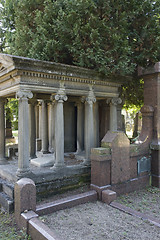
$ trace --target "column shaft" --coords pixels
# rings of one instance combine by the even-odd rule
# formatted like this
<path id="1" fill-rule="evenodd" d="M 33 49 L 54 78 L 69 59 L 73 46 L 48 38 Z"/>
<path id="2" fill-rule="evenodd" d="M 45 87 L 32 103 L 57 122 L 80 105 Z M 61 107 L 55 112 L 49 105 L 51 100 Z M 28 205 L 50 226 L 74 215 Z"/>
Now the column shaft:
<path id="1" fill-rule="evenodd" d="M 122 100 L 119 98 L 111 98 L 113 99 L 108 99 L 107 102 L 108 103 L 110 104 L 110 131 L 117 131 L 117 124 L 118 126 L 117 117 L 117 105 L 122 103 Z"/>
<path id="2" fill-rule="evenodd" d="M 47 103 L 48 102 L 44 101 L 42 103 L 42 152 L 45 153 L 43 154 L 48 153 L 48 112 Z"/>
<path id="3" fill-rule="evenodd" d="M 17 176 L 21 176 L 20 177 L 30 172 L 29 163 L 29 130 L 28 132 L 29 126 L 29 113 L 28 98 L 30 98 L 34 95 L 30 92 L 25 92 L 19 92 L 17 93 L 17 97 L 19 97 L 19 106 L 18 125 L 18 165 Z"/>
<path id="4" fill-rule="evenodd" d="M 55 122 L 55 133 L 56 139 L 55 137 L 56 147 L 56 162 L 54 166 L 56 167 L 60 167 L 64 166 L 64 124 L 63 107 L 63 101 L 61 100 L 59 100 L 56 105 L 56 109 Z"/>
<path id="5" fill-rule="evenodd" d="M 42 102 L 39 102 L 39 139 L 42 139 Z"/>
<path id="6" fill-rule="evenodd" d="M 92 147 L 94 147 L 94 127 L 93 110 L 93 103 L 91 103 L 85 102 L 85 145 L 86 159 L 85 163 L 89 165 L 90 163 L 90 152 Z"/>
<path id="7" fill-rule="evenodd" d="M 84 148 L 84 110 L 83 105 L 82 103 L 78 103 L 77 106 L 77 153 L 80 153 Z"/>
<path id="8" fill-rule="evenodd" d="M 29 123 L 30 127 L 29 130 L 30 142 L 29 147 L 30 153 L 30 157 L 31 159 L 36 158 L 36 124 L 35 111 L 35 107 L 36 101 L 32 102 L 29 105 Z"/>
<path id="9" fill-rule="evenodd" d="M 63 167 L 65 166 L 64 161 L 64 119 L 63 102 L 66 101 L 67 101 L 67 97 L 65 93 L 64 83 L 60 83 L 60 87 L 57 93 L 57 95 L 55 95 L 56 104 L 55 113 L 55 153 L 56 159 L 55 163 L 54 168 Z"/>
<path id="10" fill-rule="evenodd" d="M 52 154 L 55 150 L 55 104 L 53 101 L 50 105 L 50 111 L 49 124 L 50 122 L 49 127 L 49 150 Z"/>
<path id="11" fill-rule="evenodd" d="M 98 147 L 99 145 L 99 109 L 98 102 L 95 102 L 93 111 L 94 117 L 94 147 Z"/>
<path id="12" fill-rule="evenodd" d="M 36 123 L 36 138 L 39 139 L 39 106 L 40 105 L 36 104 L 35 109 Z"/>
<path id="13" fill-rule="evenodd" d="M 110 131 L 117 131 L 117 109 L 116 105 L 112 104 L 110 104 Z"/>
<path id="14" fill-rule="evenodd" d="M 5 162 L 5 117 L 4 108 L 5 100 L 1 98 L 0 99 L 0 164 L 4 164 Z"/>

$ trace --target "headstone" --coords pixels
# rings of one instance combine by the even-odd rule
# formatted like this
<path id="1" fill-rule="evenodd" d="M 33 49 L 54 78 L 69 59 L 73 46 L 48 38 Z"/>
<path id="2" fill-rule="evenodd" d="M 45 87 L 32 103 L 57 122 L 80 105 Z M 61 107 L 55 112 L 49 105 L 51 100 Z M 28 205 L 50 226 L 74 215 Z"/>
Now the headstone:
<path id="1" fill-rule="evenodd" d="M 21 213 L 31 210 L 34 211 L 36 210 L 36 188 L 35 184 L 31 179 L 27 178 L 22 178 L 15 184 L 15 188 L 14 192 L 15 196 L 15 216 L 17 224 L 20 226 L 20 217 Z"/>

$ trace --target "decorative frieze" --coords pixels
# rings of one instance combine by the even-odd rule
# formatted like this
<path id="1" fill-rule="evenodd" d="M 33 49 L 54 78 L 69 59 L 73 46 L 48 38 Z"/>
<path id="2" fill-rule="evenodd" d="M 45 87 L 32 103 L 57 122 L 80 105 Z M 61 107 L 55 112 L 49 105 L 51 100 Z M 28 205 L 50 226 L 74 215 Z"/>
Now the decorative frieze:
<path id="1" fill-rule="evenodd" d="M 41 73 L 26 71 L 24 71 L 20 74 L 23 75 L 31 77 L 35 77 L 42 78 L 52 79 L 60 81 L 67 81 L 71 82 L 82 83 L 94 85 L 98 85 L 109 86 L 119 87 L 120 85 L 121 84 L 106 81 L 96 80 L 84 78 L 79 78 L 75 77 L 65 76 L 50 74 Z"/>

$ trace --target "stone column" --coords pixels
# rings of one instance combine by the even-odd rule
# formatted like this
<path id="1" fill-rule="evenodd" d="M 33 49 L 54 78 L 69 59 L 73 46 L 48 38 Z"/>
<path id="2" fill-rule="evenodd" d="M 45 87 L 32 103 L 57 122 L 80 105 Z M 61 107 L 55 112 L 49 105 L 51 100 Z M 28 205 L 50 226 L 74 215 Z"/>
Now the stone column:
<path id="1" fill-rule="evenodd" d="M 84 165 L 90 165 L 90 156 L 91 148 L 93 148 L 95 143 L 95 139 L 94 122 L 93 105 L 96 101 L 96 99 L 95 97 L 92 89 L 90 89 L 89 94 L 85 101 L 85 151 L 86 159 L 84 163 L 86 164 Z"/>
<path id="2" fill-rule="evenodd" d="M 5 100 L 4 98 L 0 98 L 0 164 L 4 164 L 5 162 L 5 114 L 4 110 Z"/>
<path id="3" fill-rule="evenodd" d="M 113 99 L 108 99 L 107 102 L 107 104 L 111 105 L 110 106 L 110 131 L 117 131 L 117 104 L 121 104 L 122 100 L 119 98 L 111 98 Z"/>
<path id="4" fill-rule="evenodd" d="M 48 101 L 44 100 L 42 102 L 42 151 L 44 154 L 48 153 L 48 109 L 47 102 Z"/>
<path id="5" fill-rule="evenodd" d="M 42 100 L 40 100 L 39 102 L 38 100 L 39 110 L 39 139 L 42 139 Z"/>
<path id="6" fill-rule="evenodd" d="M 35 107 L 35 111 L 36 123 L 36 139 L 39 139 L 39 106 L 38 102 L 35 103 L 37 103 Z"/>
<path id="7" fill-rule="evenodd" d="M 94 147 L 98 147 L 99 145 L 99 107 L 98 102 L 95 102 L 93 111 L 94 117 L 94 137 L 95 135 L 94 141 L 95 139 L 94 143 Z"/>
<path id="8" fill-rule="evenodd" d="M 83 151 L 84 147 L 84 104 L 82 102 L 78 102 L 77 104 L 76 102 L 77 110 L 77 149 L 76 153 L 78 154 Z"/>
<path id="9" fill-rule="evenodd" d="M 28 91 L 19 91 L 16 96 L 19 100 L 19 106 L 18 125 L 18 166 L 17 175 L 18 177 L 22 177 L 30 172 L 29 163 L 29 130 L 28 132 L 29 126 L 29 112 L 28 99 L 33 97 L 33 96 L 32 92 Z"/>
<path id="10" fill-rule="evenodd" d="M 29 101 L 29 126 L 30 124 L 29 132 L 30 142 L 29 146 L 30 156 L 31 159 L 36 158 L 36 122 L 35 109 L 37 102 L 37 100 L 35 99 L 33 99 Z"/>
<path id="11" fill-rule="evenodd" d="M 56 152 L 55 151 L 55 101 L 53 100 L 53 96 L 51 96 L 50 110 L 49 119 L 49 151 L 52 153 Z"/>
<path id="12" fill-rule="evenodd" d="M 67 97 L 65 94 L 65 90 L 63 86 L 61 86 L 55 97 L 56 102 L 55 117 L 55 137 L 56 153 L 55 151 L 56 157 L 56 161 L 54 167 L 64 167 L 64 121 L 63 106 L 63 102 L 66 101 L 67 101 Z"/>

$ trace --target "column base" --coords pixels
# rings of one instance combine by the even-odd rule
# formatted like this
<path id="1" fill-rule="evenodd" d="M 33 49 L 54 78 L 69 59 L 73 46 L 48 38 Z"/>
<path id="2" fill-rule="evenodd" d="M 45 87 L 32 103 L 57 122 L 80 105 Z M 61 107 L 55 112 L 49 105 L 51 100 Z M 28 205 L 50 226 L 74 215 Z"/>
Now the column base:
<path id="1" fill-rule="evenodd" d="M 44 150 L 40 151 L 44 154 L 46 154 L 51 153 L 47 150 L 42 151 Z"/>
<path id="2" fill-rule="evenodd" d="M 53 167 L 51 168 L 54 169 L 61 168 L 65 168 L 67 166 L 63 163 L 55 163 Z"/>
<path id="3" fill-rule="evenodd" d="M 32 173 L 29 168 L 25 169 L 18 169 L 16 173 L 17 178 L 19 179 L 25 177 L 29 177 L 31 174 Z"/>

